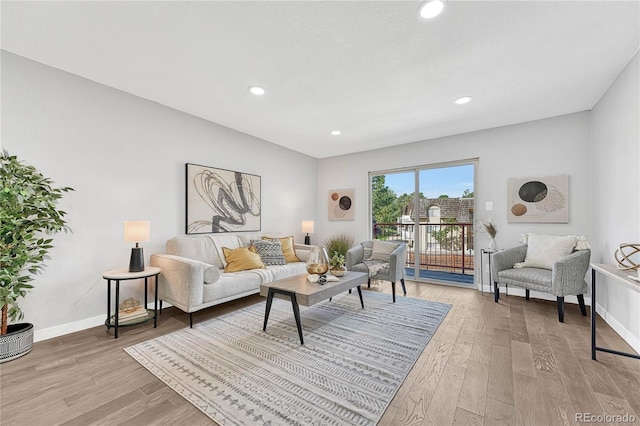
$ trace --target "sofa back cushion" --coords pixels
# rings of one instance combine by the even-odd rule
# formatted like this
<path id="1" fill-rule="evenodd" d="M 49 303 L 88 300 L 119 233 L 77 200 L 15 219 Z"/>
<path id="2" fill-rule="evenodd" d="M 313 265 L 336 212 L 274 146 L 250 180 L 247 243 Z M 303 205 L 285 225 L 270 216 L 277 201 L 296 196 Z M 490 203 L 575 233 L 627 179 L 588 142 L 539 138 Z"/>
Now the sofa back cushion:
<path id="1" fill-rule="evenodd" d="M 219 235 L 177 236 L 169 240 L 166 245 L 167 253 L 173 255 L 184 257 L 210 264 L 222 269 L 226 266 L 222 247 L 235 248 L 242 246 L 239 238 L 235 235 L 223 234 L 225 235 Z"/>

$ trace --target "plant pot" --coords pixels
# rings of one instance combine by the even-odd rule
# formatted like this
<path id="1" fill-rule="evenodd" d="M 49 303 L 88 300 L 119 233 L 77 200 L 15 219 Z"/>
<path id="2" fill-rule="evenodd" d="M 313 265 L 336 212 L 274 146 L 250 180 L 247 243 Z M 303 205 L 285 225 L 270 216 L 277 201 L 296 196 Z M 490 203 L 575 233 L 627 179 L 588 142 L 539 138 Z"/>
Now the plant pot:
<path id="1" fill-rule="evenodd" d="M 33 344 L 34 331 L 33 324 L 27 323 L 20 323 L 8 325 L 8 332 L 4 335 L 0 335 L 0 363 L 12 360 L 26 354 L 31 351 Z"/>
<path id="2" fill-rule="evenodd" d="M 346 271 L 346 269 L 344 268 L 342 269 L 330 269 L 330 273 L 337 277 L 341 277 L 345 275 Z"/>

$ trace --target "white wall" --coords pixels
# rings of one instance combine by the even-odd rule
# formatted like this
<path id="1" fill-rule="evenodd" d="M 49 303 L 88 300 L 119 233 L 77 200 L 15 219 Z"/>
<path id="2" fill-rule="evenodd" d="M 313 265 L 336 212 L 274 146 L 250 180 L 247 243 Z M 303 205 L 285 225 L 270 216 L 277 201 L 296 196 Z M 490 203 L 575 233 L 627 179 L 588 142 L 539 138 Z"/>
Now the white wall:
<path id="1" fill-rule="evenodd" d="M 33 165 L 61 186 L 71 186 L 76 190 L 64 197 L 60 207 L 68 213 L 68 222 L 74 233 L 57 235 L 45 272 L 35 279 L 35 288 L 20 304 L 25 314 L 24 321 L 35 324 L 36 340 L 102 323 L 106 317 L 106 283 L 101 277 L 102 271 L 128 267 L 131 244 L 122 242 L 123 220 L 150 219 L 152 241 L 142 244 L 147 262 L 151 253 L 163 251 L 166 240 L 178 234 L 184 234 L 185 218 L 185 163 L 190 162 L 260 175 L 262 179 L 262 230 L 294 234 L 296 241 L 302 241 L 301 220 L 314 218 L 317 207 L 315 193 L 317 160 L 264 141 L 3 51 L 2 56 L 2 146 L 12 154 Z M 123 286 L 122 300 L 127 297 L 142 298 L 141 283 Z"/>
<path id="2" fill-rule="evenodd" d="M 592 202 L 593 218 L 593 261 L 597 263 L 616 264 L 613 254 L 621 243 L 640 243 L 640 58 L 640 54 L 637 53 L 592 110 L 591 130 L 592 136 L 592 158 L 593 180 Z M 598 276 L 597 283 L 597 310 L 618 333 L 640 353 L 640 294 Z M 640 257 L 636 256 L 635 260 L 640 262 Z"/>
<path id="3" fill-rule="evenodd" d="M 510 247 L 518 244 L 518 239 L 522 233 L 531 232 L 561 235 L 573 233 L 591 238 L 590 190 L 591 180 L 589 140 L 589 112 L 574 114 L 404 145 L 396 147 L 318 160 L 318 190 L 320 194 L 318 204 L 318 230 L 322 238 L 341 232 L 353 235 L 357 241 L 368 239 L 370 235 L 371 222 L 369 213 L 368 172 L 478 158 L 475 217 L 479 221 L 491 220 L 498 229 L 497 240 L 499 247 Z M 525 224 L 507 223 L 507 178 L 529 177 L 568 174 L 570 195 L 569 201 L 570 217 L 568 224 Z M 328 221 L 327 214 L 329 189 L 356 187 L 356 220 L 349 222 Z M 482 233 L 478 233 L 476 252 L 483 247 L 488 247 L 489 237 Z M 484 210 L 486 201 L 492 201 L 494 210 L 488 212 Z M 485 289 L 489 291 L 488 276 L 485 276 Z"/>

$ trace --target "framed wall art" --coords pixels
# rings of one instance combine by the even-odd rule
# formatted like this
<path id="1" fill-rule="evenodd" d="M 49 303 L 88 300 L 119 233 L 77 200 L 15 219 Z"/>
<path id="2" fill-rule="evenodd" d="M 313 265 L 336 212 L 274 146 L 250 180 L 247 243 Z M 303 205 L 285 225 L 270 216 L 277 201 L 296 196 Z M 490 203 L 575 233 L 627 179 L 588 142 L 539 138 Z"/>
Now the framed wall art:
<path id="1" fill-rule="evenodd" d="M 508 222 L 549 223 L 569 223 L 569 178 L 567 174 L 559 176 L 552 176 L 528 178 L 513 178 L 508 180 Z"/>
<path id="2" fill-rule="evenodd" d="M 193 234 L 256 231 L 261 231 L 261 177 L 245 173 L 187 163 L 186 168 L 186 234 Z"/>
<path id="3" fill-rule="evenodd" d="M 328 211 L 328 220 L 355 220 L 355 189 L 338 189 L 338 190 L 329 190 Z"/>

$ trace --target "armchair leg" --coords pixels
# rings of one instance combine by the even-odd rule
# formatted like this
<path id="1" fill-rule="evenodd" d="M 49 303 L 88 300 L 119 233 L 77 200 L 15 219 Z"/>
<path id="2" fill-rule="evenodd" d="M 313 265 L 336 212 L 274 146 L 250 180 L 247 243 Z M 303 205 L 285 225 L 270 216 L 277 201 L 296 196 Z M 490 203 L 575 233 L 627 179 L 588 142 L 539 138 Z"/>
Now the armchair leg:
<path id="1" fill-rule="evenodd" d="M 527 289 L 525 291 L 525 297 L 527 301 L 530 300 L 530 291 L 531 290 Z"/>
<path id="2" fill-rule="evenodd" d="M 559 322 L 564 323 L 564 297 L 558 296 L 557 299 L 557 305 L 559 320 Z"/>
<path id="3" fill-rule="evenodd" d="M 390 283 L 392 284 L 392 293 L 393 303 L 397 302 L 396 301 L 396 285 L 395 281 Z"/>
<path id="4" fill-rule="evenodd" d="M 577 295 L 578 300 L 580 309 L 582 315 L 585 316 L 587 315 L 586 310 L 586 308 L 584 300 L 584 295 L 582 294 L 578 294 L 580 295 Z"/>
<path id="5" fill-rule="evenodd" d="M 159 312 L 161 315 L 162 311 L 162 307 L 163 301 L 161 300 L 159 300 Z"/>
<path id="6" fill-rule="evenodd" d="M 494 302 L 497 303 L 498 303 L 499 297 L 499 288 L 498 283 L 494 281 Z"/>
<path id="7" fill-rule="evenodd" d="M 193 328 L 193 320 L 192 313 L 189 313 L 189 316 L 190 328 Z"/>
<path id="8" fill-rule="evenodd" d="M 405 281 L 403 277 L 401 280 L 400 280 L 403 291 L 403 293 L 406 297 L 407 291 L 406 293 Z"/>
<path id="9" fill-rule="evenodd" d="M 371 283 L 371 279 L 370 278 L 368 279 L 367 288 L 370 288 Z"/>

